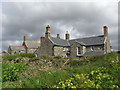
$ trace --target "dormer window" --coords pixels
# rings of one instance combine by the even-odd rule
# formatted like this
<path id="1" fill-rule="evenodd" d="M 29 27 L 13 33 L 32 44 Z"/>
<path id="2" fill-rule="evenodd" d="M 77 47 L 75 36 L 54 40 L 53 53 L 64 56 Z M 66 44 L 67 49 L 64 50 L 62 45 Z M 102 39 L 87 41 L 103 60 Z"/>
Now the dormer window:
<path id="1" fill-rule="evenodd" d="M 80 47 L 77 47 L 77 55 L 80 55 L 81 54 Z"/>

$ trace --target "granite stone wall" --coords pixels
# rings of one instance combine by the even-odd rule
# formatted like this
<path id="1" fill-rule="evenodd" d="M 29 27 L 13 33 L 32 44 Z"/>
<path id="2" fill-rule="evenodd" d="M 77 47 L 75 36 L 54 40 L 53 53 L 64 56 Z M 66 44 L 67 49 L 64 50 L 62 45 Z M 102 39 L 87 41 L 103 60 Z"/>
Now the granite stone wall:
<path id="1" fill-rule="evenodd" d="M 27 53 L 34 53 L 36 50 L 37 49 L 27 49 Z"/>
<path id="2" fill-rule="evenodd" d="M 54 51 L 52 42 L 47 38 L 45 38 L 41 43 L 41 45 L 37 53 L 39 57 L 40 56 L 44 55 L 49 56 L 53 56 L 54 55 Z"/>
<path id="3" fill-rule="evenodd" d="M 54 56 L 58 56 L 67 57 L 67 53 L 69 49 L 68 48 L 68 47 L 55 46 L 54 47 Z"/>
<path id="4" fill-rule="evenodd" d="M 71 51 L 70 56 L 71 57 L 77 57 L 77 47 L 80 47 L 81 53 L 83 53 L 83 45 L 82 47 L 79 43 L 75 42 L 71 45 L 70 49 L 70 53 Z"/>

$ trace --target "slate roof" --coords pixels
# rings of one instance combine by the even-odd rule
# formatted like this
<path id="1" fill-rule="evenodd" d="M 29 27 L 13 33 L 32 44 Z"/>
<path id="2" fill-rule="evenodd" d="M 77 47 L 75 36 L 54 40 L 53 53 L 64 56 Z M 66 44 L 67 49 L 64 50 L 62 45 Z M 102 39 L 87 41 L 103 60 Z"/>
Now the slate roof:
<path id="1" fill-rule="evenodd" d="M 104 35 L 98 35 L 100 36 L 96 36 L 84 38 L 74 39 L 67 41 L 68 40 L 60 39 L 55 37 L 51 37 L 49 38 L 52 42 L 54 45 L 65 46 L 69 46 L 73 44 L 74 42 L 78 42 L 79 44 L 87 46 L 92 45 L 99 45 L 104 44 Z"/>
<path id="2" fill-rule="evenodd" d="M 65 46 L 70 46 L 69 41 L 66 40 L 53 37 L 48 38 L 51 40 L 54 45 Z"/>
<path id="3" fill-rule="evenodd" d="M 84 56 L 95 55 L 100 55 L 104 54 L 104 51 L 100 50 L 102 51 L 95 51 L 85 52 L 85 53 L 80 55 L 80 56 Z"/>
<path id="4" fill-rule="evenodd" d="M 28 47 L 26 48 L 31 48 L 35 49 L 39 47 L 40 45 L 40 43 L 35 41 L 25 41 L 24 44 Z"/>
<path id="5" fill-rule="evenodd" d="M 24 46 L 9 46 L 11 50 L 19 50 L 17 51 L 25 50 Z"/>
<path id="6" fill-rule="evenodd" d="M 77 42 L 81 44 L 82 45 L 88 46 L 91 45 L 99 45 L 104 44 L 104 35 L 101 35 L 97 36 L 90 37 L 84 38 L 82 38 L 70 40 L 69 39 L 70 45 L 74 42 Z"/>

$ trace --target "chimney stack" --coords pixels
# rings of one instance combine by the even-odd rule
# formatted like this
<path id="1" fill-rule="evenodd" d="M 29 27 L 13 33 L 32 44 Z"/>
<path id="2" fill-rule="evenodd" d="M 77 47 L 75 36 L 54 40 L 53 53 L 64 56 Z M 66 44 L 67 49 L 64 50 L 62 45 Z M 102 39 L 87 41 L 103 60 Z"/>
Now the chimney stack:
<path id="1" fill-rule="evenodd" d="M 106 26 L 103 27 L 104 33 L 104 37 L 108 37 L 108 27 Z"/>
<path id="2" fill-rule="evenodd" d="M 60 38 L 60 34 L 57 34 L 57 38 L 61 39 Z"/>
<path id="3" fill-rule="evenodd" d="M 50 26 L 48 25 L 47 24 L 45 36 L 48 37 L 50 37 Z"/>
<path id="4" fill-rule="evenodd" d="M 70 35 L 68 34 L 68 30 L 65 35 L 65 39 L 68 40 L 70 39 Z"/>
<path id="5" fill-rule="evenodd" d="M 26 40 L 26 36 L 24 36 L 24 43 Z"/>
<path id="6" fill-rule="evenodd" d="M 45 37 L 41 36 L 40 38 L 40 42 L 43 43 L 45 39 Z"/>

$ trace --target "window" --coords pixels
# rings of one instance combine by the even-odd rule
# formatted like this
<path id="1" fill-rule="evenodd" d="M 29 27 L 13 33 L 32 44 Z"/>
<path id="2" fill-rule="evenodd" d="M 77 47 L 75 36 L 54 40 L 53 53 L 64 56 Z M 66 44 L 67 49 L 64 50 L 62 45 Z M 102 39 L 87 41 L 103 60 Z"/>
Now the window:
<path id="1" fill-rule="evenodd" d="M 66 51 L 66 48 L 63 47 L 63 51 Z"/>
<path id="2" fill-rule="evenodd" d="M 81 54 L 80 47 L 77 47 L 77 55 L 80 55 Z"/>
<path id="3" fill-rule="evenodd" d="M 94 51 L 94 46 L 91 46 L 91 51 Z"/>

